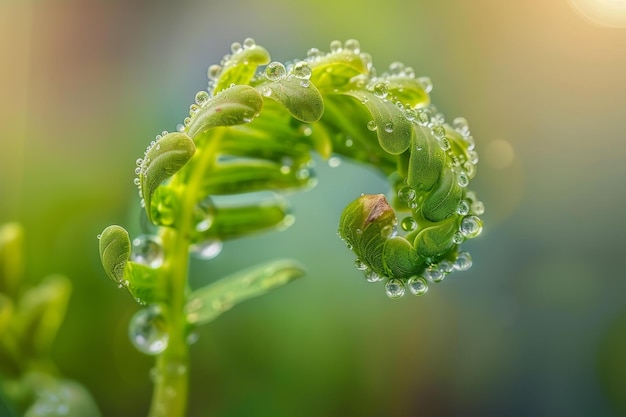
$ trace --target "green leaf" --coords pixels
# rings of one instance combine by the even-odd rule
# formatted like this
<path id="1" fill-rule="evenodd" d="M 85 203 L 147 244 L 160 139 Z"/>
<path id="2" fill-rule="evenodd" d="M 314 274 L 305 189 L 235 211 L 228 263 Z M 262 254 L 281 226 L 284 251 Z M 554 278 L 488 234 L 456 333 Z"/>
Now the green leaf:
<path id="1" fill-rule="evenodd" d="M 343 90 L 350 84 L 354 77 L 361 75 L 365 76 L 369 74 L 368 63 L 359 55 L 350 51 L 344 50 L 338 53 L 327 54 L 316 59 L 310 63 L 312 74 L 310 79 L 312 83 L 316 85 L 318 89 L 324 93 L 330 93 Z"/>
<path id="2" fill-rule="evenodd" d="M 235 85 L 221 91 L 201 106 L 193 116 L 187 128 L 187 133 L 195 140 L 197 136 L 210 129 L 219 126 L 231 126 L 251 122 L 260 112 L 263 105 L 263 98 L 257 90 L 247 85 Z"/>
<path id="3" fill-rule="evenodd" d="M 406 77 L 390 77 L 386 79 L 388 82 L 388 92 L 393 98 L 401 103 L 406 107 L 413 108 L 422 108 L 427 107 L 430 103 L 430 98 L 423 86 L 417 79 Z"/>
<path id="4" fill-rule="evenodd" d="M 107 275 L 117 284 L 123 283 L 124 278 L 124 273 L 126 265 L 129 260 L 131 253 L 131 242 L 128 233 L 123 227 L 116 225 L 110 225 L 101 234 L 99 238 L 99 247 L 101 262 Z"/>
<path id="5" fill-rule="evenodd" d="M 17 223 L 8 223 L 0 226 L 0 292 L 4 292 L 9 295 L 15 296 L 23 276 L 23 228 Z"/>
<path id="6" fill-rule="evenodd" d="M 415 249 L 408 240 L 401 236 L 396 236 L 388 238 L 384 246 L 382 260 L 383 260 L 384 276 L 396 278 L 407 278 L 416 274 L 416 272 L 423 264 L 423 259 L 419 257 Z"/>
<path id="7" fill-rule="evenodd" d="M 364 90 L 352 90 L 345 93 L 362 101 L 370 113 L 373 119 L 372 126 L 376 131 L 379 143 L 383 150 L 393 155 L 400 154 L 408 149 L 414 136 L 413 125 L 405 116 L 403 112 L 392 102 L 381 99 L 372 92 Z"/>
<path id="8" fill-rule="evenodd" d="M 211 226 L 206 232 L 194 232 L 191 237 L 192 244 L 212 239 L 218 239 L 222 241 L 273 229 L 277 228 L 282 229 L 290 226 L 295 219 L 291 213 L 291 207 L 285 199 L 279 195 L 273 195 L 271 198 L 244 204 L 218 205 L 215 209 L 215 216 Z"/>
<path id="9" fill-rule="evenodd" d="M 294 118 L 307 123 L 315 122 L 321 118 L 324 110 L 324 104 L 323 99 L 319 91 L 309 80 L 305 80 L 295 77 L 287 77 L 279 80 L 262 84 L 261 89 L 263 95 L 282 104 Z"/>
<path id="10" fill-rule="evenodd" d="M 5 336 L 5 331 L 9 326 L 13 317 L 13 312 L 14 308 L 12 300 L 4 294 L 0 292 L 0 334 Z"/>
<path id="11" fill-rule="evenodd" d="M 428 258 L 438 257 L 442 255 L 454 246 L 453 240 L 453 236 L 457 229 L 456 217 L 452 217 L 445 221 L 425 228 L 418 233 L 414 241 L 414 246 L 421 257 Z"/>
<path id="12" fill-rule="evenodd" d="M 95 402 L 88 391 L 81 385 L 73 381 L 67 380 L 59 380 L 46 378 L 45 384 L 39 383 L 35 390 L 37 394 L 36 400 L 29 409 L 25 412 L 24 417 L 102 417 Z"/>
<path id="13" fill-rule="evenodd" d="M 64 317 L 71 290 L 71 283 L 66 277 L 59 275 L 54 275 L 46 278 L 38 285 L 25 292 L 19 302 L 16 314 L 16 324 L 23 353 L 35 356 L 48 354 L 53 340 Z"/>
<path id="14" fill-rule="evenodd" d="M 338 232 L 341 237 L 358 257 L 370 268 L 380 275 L 385 275 L 386 271 L 383 255 L 384 247 L 392 233 L 397 221 L 396 215 L 383 194 L 373 195 L 364 194 L 349 204 L 342 212 Z"/>
<path id="15" fill-rule="evenodd" d="M 448 171 L 443 174 L 440 181 L 435 189 L 427 195 L 421 207 L 422 214 L 428 220 L 434 222 L 442 221 L 456 213 L 462 197 L 463 188 L 459 186 L 456 175 Z"/>
<path id="16" fill-rule="evenodd" d="M 193 292 L 189 296 L 185 311 L 189 324 L 200 325 L 213 321 L 220 315 L 234 306 L 246 300 L 263 295 L 272 290 L 282 286 L 304 275 L 304 268 L 297 262 L 286 260 L 272 262 L 235 273 L 223 278 L 216 282 Z"/>
<path id="17" fill-rule="evenodd" d="M 408 171 L 407 184 L 417 190 L 426 191 L 432 189 L 439 180 L 442 174 L 444 165 L 445 153 L 438 143 L 436 139 L 428 129 L 416 124 L 413 149 L 410 156 Z"/>
<path id="18" fill-rule="evenodd" d="M 219 164 L 212 170 L 210 175 L 203 176 L 202 189 L 206 195 L 238 194 L 257 191 L 270 190 L 276 191 L 297 189 L 308 186 L 314 181 L 312 177 L 299 175 L 299 170 L 269 161 L 244 159 L 246 160 L 235 160 Z"/>
<path id="19" fill-rule="evenodd" d="M 140 169 L 139 177 L 141 193 L 143 198 L 148 217 L 152 222 L 151 198 L 157 188 L 160 184 L 178 171 L 189 161 L 196 151 L 195 145 L 191 138 L 184 133 L 180 132 L 173 132 L 164 136 L 153 144 L 145 153 Z"/>
<path id="20" fill-rule="evenodd" d="M 258 66 L 270 63 L 270 56 L 267 50 L 257 45 L 253 45 L 249 47 L 243 47 L 229 57 L 224 66 L 220 74 L 214 89 L 215 93 L 219 92 L 228 88 L 233 84 L 248 84 L 255 74 L 256 70 Z"/>
<path id="21" fill-rule="evenodd" d="M 126 264 L 125 273 L 125 280 L 121 283 L 138 303 L 144 305 L 159 302 L 165 302 L 170 298 L 166 287 L 161 279 L 161 275 L 157 269 L 131 261 Z"/>

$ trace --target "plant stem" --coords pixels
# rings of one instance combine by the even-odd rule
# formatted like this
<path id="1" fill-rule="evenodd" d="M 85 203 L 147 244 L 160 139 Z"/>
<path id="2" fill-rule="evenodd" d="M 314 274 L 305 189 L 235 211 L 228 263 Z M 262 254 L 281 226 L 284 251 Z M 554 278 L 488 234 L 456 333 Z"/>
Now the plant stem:
<path id="1" fill-rule="evenodd" d="M 184 309 L 186 298 L 186 293 L 188 266 L 188 233 L 184 233 L 187 228 L 180 231 L 164 227 L 163 238 L 164 247 L 171 250 L 167 255 L 164 272 L 170 296 L 169 303 L 165 312 L 168 326 L 169 338 L 167 348 L 157 358 L 154 380 L 155 385 L 149 417 L 181 417 L 185 416 L 188 392 L 188 369 L 189 357 L 186 328 L 187 324 Z"/>
<path id="2" fill-rule="evenodd" d="M 190 238 L 193 225 L 193 215 L 202 181 L 203 175 L 211 168 L 215 161 L 217 145 L 222 136 L 222 130 L 216 130 L 207 147 L 197 153 L 198 163 L 194 175 L 185 187 L 185 195 L 183 199 L 177 228 L 162 228 L 162 237 L 166 258 L 163 267 L 165 281 L 170 295 L 168 307 L 166 311 L 169 335 L 168 346 L 157 358 L 154 393 L 149 417 L 181 417 L 185 415 L 188 393 L 189 351 L 187 341 L 187 319 L 184 311 L 187 298 L 187 279 L 188 275 Z"/>

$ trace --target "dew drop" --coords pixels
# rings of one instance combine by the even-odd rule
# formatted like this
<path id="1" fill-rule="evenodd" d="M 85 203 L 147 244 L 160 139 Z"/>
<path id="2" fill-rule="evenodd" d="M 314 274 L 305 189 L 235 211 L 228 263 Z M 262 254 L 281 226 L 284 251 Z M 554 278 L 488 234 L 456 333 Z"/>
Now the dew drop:
<path id="1" fill-rule="evenodd" d="M 485 209 L 482 201 L 474 201 L 471 205 L 471 213 L 478 216 L 484 214 Z"/>
<path id="2" fill-rule="evenodd" d="M 452 265 L 455 270 L 461 271 L 465 271 L 471 268 L 472 264 L 472 260 L 471 255 L 467 252 L 459 252 L 456 259 Z"/>
<path id="3" fill-rule="evenodd" d="M 449 140 L 445 137 L 439 140 L 438 140 L 440 148 L 445 151 L 449 150 L 451 147 Z"/>
<path id="4" fill-rule="evenodd" d="M 403 282 L 398 279 L 391 279 L 386 282 L 385 287 L 385 291 L 386 295 L 390 298 L 395 299 L 402 297 L 405 293 L 405 288 Z"/>
<path id="5" fill-rule="evenodd" d="M 205 241 L 194 244 L 190 246 L 190 251 L 196 258 L 204 260 L 209 260 L 214 258 L 218 256 L 223 248 L 223 244 L 220 240 L 216 239 L 210 239 Z"/>
<path id="6" fill-rule="evenodd" d="M 445 138 L 446 132 L 445 128 L 443 126 L 439 125 L 434 127 L 433 126 L 432 133 L 437 139 L 441 139 Z"/>
<path id="7" fill-rule="evenodd" d="M 382 277 L 374 271 L 370 269 L 366 269 L 365 272 L 365 277 L 367 282 L 372 283 L 378 282 L 384 279 L 383 277 Z"/>
<path id="8" fill-rule="evenodd" d="M 433 88 L 432 82 L 430 78 L 428 77 L 420 77 L 417 79 L 420 84 L 421 84 L 425 91 L 427 93 L 431 92 Z"/>
<path id="9" fill-rule="evenodd" d="M 470 205 L 468 201 L 466 200 L 461 200 L 457 208 L 457 213 L 460 215 L 466 215 L 468 214 L 470 209 Z"/>
<path id="10" fill-rule="evenodd" d="M 397 232 L 394 226 L 388 224 L 382 227 L 380 232 L 382 237 L 385 238 L 389 238 L 394 236 L 398 233 Z"/>
<path id="11" fill-rule="evenodd" d="M 477 236 L 481 233 L 482 229 L 482 221 L 479 217 L 472 215 L 463 218 L 460 227 L 459 231 L 467 238 L 473 238 Z"/>
<path id="12" fill-rule="evenodd" d="M 337 53 L 342 51 L 342 43 L 338 40 L 333 40 L 330 44 L 330 49 L 332 53 Z"/>
<path id="13" fill-rule="evenodd" d="M 415 230 L 417 226 L 417 222 L 413 217 L 409 216 L 406 216 L 401 222 L 401 228 L 405 231 L 409 232 Z"/>
<path id="14" fill-rule="evenodd" d="M 215 207 L 211 199 L 212 198 L 205 198 L 196 205 L 193 212 L 193 217 L 194 227 L 197 232 L 204 232 L 208 230 L 212 226 L 215 215 Z"/>
<path id="15" fill-rule="evenodd" d="M 300 61 L 295 64 L 294 65 L 292 69 L 292 73 L 295 77 L 300 79 L 307 80 L 311 77 L 311 70 L 307 62 L 303 61 Z"/>
<path id="16" fill-rule="evenodd" d="M 469 178 L 466 173 L 462 173 L 458 175 L 457 182 L 460 187 L 467 187 L 469 183 Z"/>
<path id="17" fill-rule="evenodd" d="M 350 39 L 345 42 L 344 48 L 349 51 L 355 54 L 359 54 L 360 52 L 360 44 L 357 40 L 353 39 Z"/>
<path id="18" fill-rule="evenodd" d="M 401 188 L 398 192 L 398 197 L 401 201 L 406 202 L 410 202 L 414 200 L 415 200 L 416 195 L 416 191 L 412 188 L 408 186 Z"/>
<path id="19" fill-rule="evenodd" d="M 184 118 L 183 122 L 184 126 L 188 126 L 191 122 L 191 118 L 189 117 L 185 117 L 187 118 Z"/>
<path id="20" fill-rule="evenodd" d="M 164 254 L 160 239 L 156 236 L 152 235 L 141 235 L 132 240 L 132 247 L 130 259 L 134 262 L 148 266 L 152 268 L 157 268 L 162 265 L 164 258 Z"/>
<path id="21" fill-rule="evenodd" d="M 368 269 L 368 266 L 365 264 L 366 263 L 359 258 L 356 258 L 355 261 L 355 265 L 356 269 L 360 271 L 364 271 Z"/>
<path id="22" fill-rule="evenodd" d="M 376 131 L 377 129 L 377 123 L 373 120 L 369 120 L 367 124 L 367 129 L 371 131 Z"/>
<path id="23" fill-rule="evenodd" d="M 142 165 L 143 163 L 143 159 L 141 158 L 139 158 L 136 160 L 136 164 L 138 167 Z"/>
<path id="24" fill-rule="evenodd" d="M 97 237 L 98 241 L 99 239 L 100 241 L 102 234 L 98 234 Z"/>
<path id="25" fill-rule="evenodd" d="M 464 242 L 465 238 L 463 234 L 460 231 L 456 231 L 454 234 L 452 239 L 453 243 L 458 244 L 460 244 Z"/>
<path id="26" fill-rule="evenodd" d="M 201 106 L 205 104 L 209 99 L 209 95 L 207 91 L 201 90 L 196 93 L 195 97 L 195 101 L 198 106 Z"/>
<path id="27" fill-rule="evenodd" d="M 233 42 L 231 45 L 231 52 L 234 54 L 239 53 L 243 49 L 241 44 L 238 42 Z"/>
<path id="28" fill-rule="evenodd" d="M 417 113 L 418 114 L 416 110 L 409 107 L 407 107 L 404 111 L 405 118 L 410 121 L 414 121 L 417 117 Z"/>
<path id="29" fill-rule="evenodd" d="M 156 355 L 162 352 L 167 348 L 169 337 L 167 330 L 166 322 L 162 312 L 162 308 L 158 304 L 153 304 L 140 310 L 133 315 L 130 321 L 129 328 L 129 336 L 132 343 L 140 352 L 149 355 Z"/>
<path id="30" fill-rule="evenodd" d="M 340 157 L 336 156 L 334 156 L 330 158 L 329 157 L 328 164 L 331 168 L 335 168 L 340 166 L 342 161 Z"/>
<path id="31" fill-rule="evenodd" d="M 262 95 L 266 97 L 270 97 L 272 93 L 272 89 L 270 87 L 266 86 L 263 86 L 261 90 Z"/>
<path id="32" fill-rule="evenodd" d="M 207 75 L 210 80 L 217 80 L 221 74 L 222 68 L 220 65 L 215 64 L 210 66 L 209 67 L 207 71 Z"/>
<path id="33" fill-rule="evenodd" d="M 423 272 L 423 277 L 436 283 L 440 282 L 444 279 L 445 275 L 444 271 L 439 270 L 436 265 L 431 265 L 430 267 Z"/>
<path id="34" fill-rule="evenodd" d="M 404 71 L 405 65 L 401 62 L 392 62 L 389 66 L 389 73 L 392 75 L 399 75 L 403 73 Z"/>
<path id="35" fill-rule="evenodd" d="M 319 49 L 315 48 L 312 48 L 307 51 L 307 57 L 311 60 L 315 60 L 321 57 L 322 55 L 322 54 Z"/>
<path id="36" fill-rule="evenodd" d="M 137 186 L 141 185 L 140 184 L 140 179 L 138 178 L 134 178 L 133 183 Z"/>
<path id="37" fill-rule="evenodd" d="M 384 124 L 384 130 L 388 133 L 392 133 L 394 129 L 394 126 L 392 122 L 391 121 Z"/>
<path id="38" fill-rule="evenodd" d="M 388 95 L 388 89 L 387 85 L 383 82 L 378 82 L 374 87 L 374 95 L 379 98 L 381 99 L 385 99 Z"/>
<path id="39" fill-rule="evenodd" d="M 255 40 L 252 38 L 249 37 L 245 39 L 243 43 L 244 48 L 248 49 L 252 48 L 256 46 Z"/>
<path id="40" fill-rule="evenodd" d="M 448 274 L 454 270 L 453 265 L 450 261 L 443 259 L 445 260 L 440 261 L 438 265 L 438 269 L 443 272 L 443 273 Z"/>
<path id="41" fill-rule="evenodd" d="M 425 279 L 421 277 L 417 276 L 413 276 L 407 281 L 407 285 L 411 293 L 417 296 L 424 295 L 428 290 L 428 285 Z"/>
<path id="42" fill-rule="evenodd" d="M 428 116 L 427 112 L 423 111 L 418 111 L 416 118 L 417 123 L 421 126 L 427 126 L 430 122 L 429 116 Z"/>
<path id="43" fill-rule="evenodd" d="M 268 64 L 265 70 L 265 74 L 268 79 L 272 81 L 277 81 L 285 77 L 286 71 L 285 66 L 279 62 L 275 61 L 269 64 Z"/>
<path id="44" fill-rule="evenodd" d="M 135 175 L 140 175 L 142 171 L 141 167 L 136 167 L 134 171 Z"/>

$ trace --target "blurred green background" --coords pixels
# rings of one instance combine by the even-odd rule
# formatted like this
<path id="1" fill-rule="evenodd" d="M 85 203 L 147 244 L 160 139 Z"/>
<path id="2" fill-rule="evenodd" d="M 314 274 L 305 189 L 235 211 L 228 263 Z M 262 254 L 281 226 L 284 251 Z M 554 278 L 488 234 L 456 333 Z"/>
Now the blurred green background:
<path id="1" fill-rule="evenodd" d="M 285 0 L 167 1 L 0 0 L 0 222 L 19 220 L 26 228 L 28 277 L 34 281 L 52 272 L 65 273 L 75 284 L 68 315 L 55 346 L 55 358 L 66 375 L 83 383 L 94 395 L 105 416 L 141 416 L 147 413 L 151 389 L 148 373 L 153 361 L 134 350 L 126 337 L 127 322 L 138 306 L 106 278 L 99 263 L 96 235 L 108 224 L 119 223 L 138 234 L 139 202 L 133 182 L 134 161 L 156 134 L 181 122 L 197 90 L 206 88 L 206 68 L 227 53 L 231 42 L 251 36 L 278 60 L 304 57 L 311 46 L 326 50 L 331 39 L 358 38 L 380 71 L 398 59 L 434 81 L 433 102 L 449 117 L 467 117 L 482 161 L 472 185 L 486 205 L 484 235 L 463 246 L 473 254 L 474 266 L 467 272 L 454 274 L 421 298 L 386 299 L 382 285 L 367 284 L 353 265 L 353 256 L 335 234 L 341 209 L 362 192 L 387 192 L 386 180 L 363 168 L 345 162 L 335 169 L 318 162 L 319 187 L 292 197 L 297 220 L 290 230 L 226 244 L 217 260 L 193 263 L 193 287 L 248 265 L 274 258 L 296 258 L 309 267 L 307 277 L 267 296 L 243 304 L 199 332 L 199 340 L 192 348 L 192 389 L 189 416 L 626 416 L 626 283 L 623 273 L 626 193 L 626 29 L 606 27 L 586 19 L 566 0 L 343 1 L 291 2 Z M 612 2 L 596 1 L 599 8 Z"/>

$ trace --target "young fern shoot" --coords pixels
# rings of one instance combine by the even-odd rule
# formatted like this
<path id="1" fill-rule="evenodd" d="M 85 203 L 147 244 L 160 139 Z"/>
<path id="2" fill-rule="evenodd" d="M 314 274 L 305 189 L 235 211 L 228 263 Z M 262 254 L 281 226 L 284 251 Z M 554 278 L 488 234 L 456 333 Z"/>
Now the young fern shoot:
<path id="1" fill-rule="evenodd" d="M 197 290 L 189 289 L 187 278 L 189 253 L 209 260 L 220 252 L 221 242 L 265 230 L 286 227 L 294 221 L 281 192 L 311 188 L 316 183 L 311 169 L 313 151 L 327 159 L 334 155 L 371 166 L 389 178 L 394 196 L 390 204 L 384 195 L 361 195 L 342 212 L 338 233 L 357 257 L 356 264 L 370 282 L 384 281 L 386 294 L 394 299 L 403 295 L 407 287 L 413 294 L 423 295 L 431 282 L 438 282 L 451 271 L 468 269 L 472 262 L 469 254 L 459 250 L 460 243 L 481 233 L 483 206 L 468 186 L 475 174 L 478 158 L 466 120 L 458 117 L 449 125 L 430 102 L 431 83 L 427 77 L 416 77 L 412 69 L 396 61 L 383 74 L 377 74 L 370 55 L 362 51 L 357 40 L 333 41 L 327 54 L 311 48 L 305 59 L 286 63 L 272 62 L 268 52 L 248 37 L 242 44 L 235 42 L 220 64 L 208 67 L 209 88 L 198 92 L 188 114 L 176 132 L 162 132 L 148 147 L 143 157 L 137 160 L 135 183 L 148 219 L 159 228 L 157 234 L 131 238 L 121 226 L 108 226 L 100 236 L 100 255 L 107 274 L 145 307 L 134 316 L 129 329 L 132 342 L 144 353 L 156 355 L 155 391 L 150 416 L 183 416 L 186 405 L 188 358 L 187 338 L 192 328 L 209 322 L 239 302 L 259 295 L 301 276 L 304 270 L 296 261 L 279 260 L 225 277 Z M 221 197 L 247 194 L 249 203 L 235 204 Z M 249 202 L 263 191 L 272 191 L 271 197 Z M 405 214 L 397 231 L 398 221 L 392 206 Z"/>

